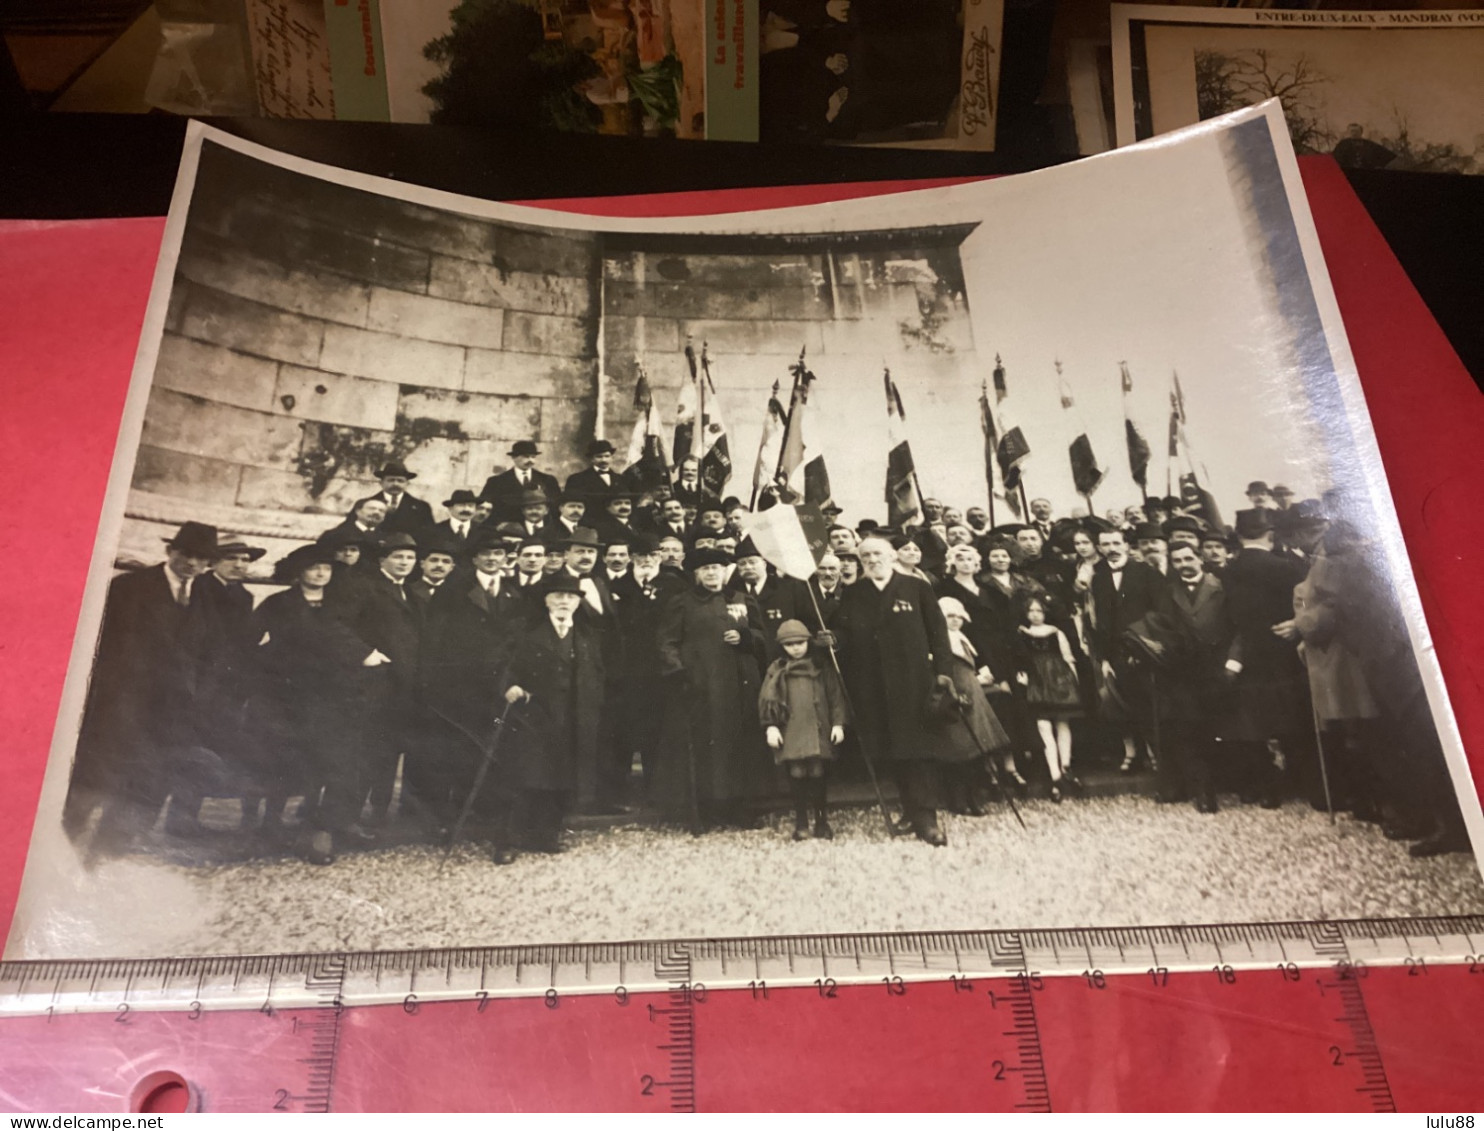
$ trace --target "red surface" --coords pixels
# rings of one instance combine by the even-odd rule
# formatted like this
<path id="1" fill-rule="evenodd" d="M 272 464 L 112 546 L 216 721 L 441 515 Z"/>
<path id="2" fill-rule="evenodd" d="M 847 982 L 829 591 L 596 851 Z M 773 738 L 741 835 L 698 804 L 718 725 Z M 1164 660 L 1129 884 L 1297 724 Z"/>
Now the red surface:
<path id="1" fill-rule="evenodd" d="M 7 747 L 6 788 L 0 792 L 0 921 L 9 923 L 163 221 L 125 221 L 0 226 L 0 447 L 8 462 L 0 558 L 19 567 L 0 599 L 0 729 Z M 1484 529 L 1484 476 L 1475 453 L 1484 449 L 1484 419 L 1477 390 L 1337 169 L 1325 159 L 1300 162 L 1458 721 L 1477 773 L 1484 765 L 1483 604 L 1475 599 Z M 1101 992 L 1054 980 L 1038 997 L 1053 1105 L 1066 1109 L 1123 1106 L 1339 1107 L 1345 1066 L 1315 1073 L 1308 1065 L 1340 1041 L 1314 994 L 1273 976 L 1269 983 L 1232 988 L 1198 982 L 1151 995 L 1135 979 Z M 698 1015 L 698 1061 L 698 1102 L 702 1107 L 843 1106 L 858 1101 L 813 1090 L 812 1056 L 852 1083 L 861 1106 L 996 1106 L 982 1074 L 996 1044 L 990 1020 L 944 988 L 913 987 L 907 997 L 889 1000 L 880 989 L 842 990 L 838 1002 L 810 1001 L 809 992 L 785 992 L 749 1021 L 747 995 L 716 994 Z M 66 1065 L 84 1056 L 90 1072 L 146 1066 L 233 1073 L 214 1093 L 247 1101 L 272 1083 L 265 1053 L 289 1047 L 291 1017 L 229 1014 L 187 1023 L 179 1017 L 5 1022 L 8 1049 L 50 1049 L 52 1084 L 66 1085 Z M 502 1003 L 483 1036 L 500 1038 L 492 1052 L 518 1066 L 505 1097 L 509 1107 L 638 1105 L 635 1080 L 659 1055 L 610 998 L 597 998 L 544 1013 L 541 1003 Z M 1481 1108 L 1479 1024 L 1480 977 L 1441 969 L 1403 983 L 1403 972 L 1375 971 L 1365 987 L 1398 1104 L 1414 1109 Z M 438 1033 L 466 1031 L 434 1024 L 446 1006 L 410 1018 L 396 1009 L 354 1011 L 347 1021 L 342 1087 L 402 1088 L 388 1103 L 416 1106 L 415 1095 L 443 1094 L 479 1070 L 465 1044 L 452 1047 Z M 840 186 L 614 199 L 589 208 L 615 215 L 683 214 L 858 196 L 871 186 Z M 900 1066 L 906 1048 L 939 1050 L 909 1073 L 878 1072 L 879 1058 L 849 1055 L 873 1049 Z M 421 1076 L 387 1071 L 386 1048 L 418 1063 Z"/>
<path id="2" fill-rule="evenodd" d="M 1154 1110 L 1372 1111 L 1352 1029 L 1344 1022 L 1333 973 L 1309 970 L 1292 983 L 1275 971 L 1240 971 L 1232 984 L 1205 972 L 1172 976 L 1158 988 L 1143 974 L 1108 978 L 1102 990 L 1077 977 L 1045 980 L 1042 990 L 1030 991 L 1045 1061 L 1046 1091 L 1053 1111 Z M 884 1110 L 1011 1111 L 1027 1104 L 1027 1071 L 1008 1032 L 1013 979 L 984 979 L 963 993 L 944 983 L 909 983 L 900 997 L 877 985 L 839 987 L 832 999 L 811 988 L 772 990 L 765 1001 L 744 990 L 711 993 L 694 1007 L 696 1109 L 704 1111 Z M 633 996 L 622 1006 L 610 995 L 563 997 L 555 1010 L 537 999 L 421 1004 L 411 1014 L 399 1005 L 346 1010 L 336 1059 L 332 1106 L 335 1111 L 670 1111 L 667 1019 L 648 1010 L 669 1005 L 669 995 Z M 166 1069 L 192 1083 L 206 1111 L 305 1110 L 309 1105 L 305 1013 L 244 1011 L 189 1018 L 184 1014 L 78 1015 L 5 1021 L 11 1052 L 0 1065 L 0 1092 L 12 1110 L 122 1111 L 140 1079 Z M 1454 966 L 1411 977 L 1402 969 L 1373 969 L 1360 985 L 1398 1111 L 1484 1111 L 1484 1033 L 1476 1023 L 1484 997 L 1484 976 Z"/>

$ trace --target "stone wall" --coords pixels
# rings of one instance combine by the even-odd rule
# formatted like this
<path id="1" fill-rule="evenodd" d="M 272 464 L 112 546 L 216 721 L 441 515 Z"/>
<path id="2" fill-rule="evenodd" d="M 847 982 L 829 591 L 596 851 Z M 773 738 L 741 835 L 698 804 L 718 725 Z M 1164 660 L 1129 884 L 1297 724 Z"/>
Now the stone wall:
<path id="1" fill-rule="evenodd" d="M 158 561 L 160 538 L 187 517 L 212 522 L 225 531 L 247 534 L 278 552 L 337 523 L 355 500 L 378 489 L 373 473 L 387 458 L 399 458 L 418 474 L 412 491 L 437 506 L 455 487 L 480 488 L 488 475 L 509 465 L 506 453 L 514 440 L 536 438 L 547 452 L 542 464 L 561 474 L 581 466 L 580 450 L 592 433 L 597 377 L 597 238 L 498 224 L 347 189 L 259 164 L 207 144 L 183 245 L 130 494 L 122 560 Z"/>

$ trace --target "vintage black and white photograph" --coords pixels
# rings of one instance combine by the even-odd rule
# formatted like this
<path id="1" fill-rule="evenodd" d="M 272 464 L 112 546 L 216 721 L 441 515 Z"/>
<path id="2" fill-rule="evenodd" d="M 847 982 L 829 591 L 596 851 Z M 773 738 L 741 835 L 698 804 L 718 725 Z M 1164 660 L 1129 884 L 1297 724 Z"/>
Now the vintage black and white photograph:
<path id="1" fill-rule="evenodd" d="M 1004 0 L 760 0 L 758 134 L 767 141 L 813 142 L 987 151 L 994 149 Z"/>
<path id="2" fill-rule="evenodd" d="M 1330 154 L 1345 167 L 1468 174 L 1484 174 L 1484 13 L 1476 10 L 1298 11 L 1275 9 L 1238 10 L 1146 5 L 1113 5 L 1114 79 L 1118 139 L 1123 145 L 1273 98 L 1279 99 L 1295 150 L 1301 154 Z"/>
<path id="3" fill-rule="evenodd" d="M 1480 815 L 1278 106 L 1270 103 L 1148 145 L 1021 177 L 809 207 L 680 220 L 601 219 L 461 198 L 310 164 L 193 124 L 167 229 L 7 958 L 147 956 L 865 931 L 1234 922 L 1480 912 Z"/>

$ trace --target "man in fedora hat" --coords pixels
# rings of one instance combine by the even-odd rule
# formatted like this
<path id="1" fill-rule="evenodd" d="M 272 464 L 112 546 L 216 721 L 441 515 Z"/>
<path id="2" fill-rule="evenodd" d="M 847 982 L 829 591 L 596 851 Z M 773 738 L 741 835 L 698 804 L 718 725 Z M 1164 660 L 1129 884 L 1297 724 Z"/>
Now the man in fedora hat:
<path id="1" fill-rule="evenodd" d="M 199 741 L 199 672 L 210 651 L 213 616 L 196 588 L 219 554 L 217 529 L 212 526 L 188 520 L 166 541 L 166 562 L 150 568 L 121 574 L 110 582 L 64 813 L 64 827 L 74 839 L 82 834 L 95 807 L 103 810 L 91 848 L 95 854 L 125 851 L 132 837 L 148 831 L 177 784 L 173 776 Z M 199 791 L 191 789 L 180 810 L 199 803 Z"/>
<path id="2" fill-rule="evenodd" d="M 462 555 L 467 550 L 472 537 L 480 529 L 475 517 L 479 502 L 478 497 L 469 489 L 462 488 L 454 490 L 442 504 L 448 512 L 448 518 L 434 525 L 432 529 L 436 537 L 453 540 Z"/>
<path id="3" fill-rule="evenodd" d="M 480 493 L 480 499 L 491 503 L 493 507 L 491 518 L 495 523 L 520 520 L 526 494 L 532 490 L 541 492 L 543 503 L 553 505 L 561 494 L 560 485 L 554 476 L 534 468 L 540 450 L 534 441 L 524 440 L 515 442 L 509 452 L 513 466 L 507 470 L 489 477 Z"/>
<path id="4" fill-rule="evenodd" d="M 384 501 L 388 510 L 383 526 L 388 530 L 416 534 L 433 525 L 433 512 L 429 503 L 407 493 L 407 485 L 417 476 L 400 461 L 389 461 L 376 473 L 381 485 L 381 490 L 371 497 Z"/>
<path id="5" fill-rule="evenodd" d="M 590 525 L 583 521 L 589 507 L 586 498 L 582 493 L 569 489 L 562 492 L 557 504 L 557 514 L 544 522 L 543 531 L 546 537 L 554 541 L 569 538 L 579 526 Z"/>
<path id="6" fill-rule="evenodd" d="M 450 537 L 426 533 L 419 545 L 419 563 L 416 575 L 407 582 L 408 589 L 415 599 L 425 606 L 434 596 L 458 571 L 464 556 L 462 547 Z"/>
<path id="7" fill-rule="evenodd" d="M 631 545 L 638 533 L 633 524 L 634 496 L 625 489 L 619 488 L 608 494 L 602 504 L 602 513 L 595 516 L 586 524 L 596 529 L 604 544 L 610 546 L 620 542 Z"/>
<path id="8" fill-rule="evenodd" d="M 531 537 L 547 539 L 553 537 L 552 524 L 548 517 L 550 508 L 545 494 L 538 489 L 532 488 L 527 490 L 516 500 L 519 505 L 517 522 L 524 537 Z"/>
<path id="9" fill-rule="evenodd" d="M 368 548 L 381 537 L 386 516 L 386 502 L 375 496 L 369 496 L 356 501 L 350 513 L 342 522 L 323 533 L 318 540 L 335 545 L 347 545 L 356 543 Z M 374 559 L 364 552 L 353 568 L 358 573 L 374 573 Z"/>
<path id="10" fill-rule="evenodd" d="M 582 498 L 588 505 L 590 515 L 604 512 L 607 498 L 622 489 L 621 476 L 612 469 L 615 447 L 605 439 L 596 439 L 588 445 L 586 451 L 589 467 L 570 476 L 565 484 L 565 491 L 569 494 Z"/>

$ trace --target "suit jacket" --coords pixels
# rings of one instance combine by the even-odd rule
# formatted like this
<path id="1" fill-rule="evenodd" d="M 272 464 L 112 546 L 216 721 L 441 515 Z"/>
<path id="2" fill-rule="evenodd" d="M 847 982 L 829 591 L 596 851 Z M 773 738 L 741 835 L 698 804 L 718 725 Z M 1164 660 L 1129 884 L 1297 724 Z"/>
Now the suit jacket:
<path id="1" fill-rule="evenodd" d="M 428 607 L 421 654 L 421 676 L 427 704 L 480 736 L 487 732 L 496 708 L 495 695 L 503 666 L 507 663 L 514 638 L 535 618 L 534 608 L 510 578 L 502 578 L 498 592 L 492 597 L 474 574 L 463 574 L 439 586 Z"/>
<path id="2" fill-rule="evenodd" d="M 396 509 L 391 508 L 389 499 L 385 492 L 379 491 L 371 497 L 388 503 L 388 512 L 381 528 L 387 531 L 402 532 L 416 535 L 424 531 L 434 523 L 432 507 L 428 502 L 404 492 Z"/>
<path id="3" fill-rule="evenodd" d="M 776 639 L 776 632 L 783 622 L 791 619 L 798 620 L 808 625 L 816 622 L 810 595 L 803 582 L 793 578 L 769 573 L 755 595 L 748 593 L 757 603 L 763 626 L 766 659 L 769 663 L 783 653 Z M 740 588 L 746 593 L 746 583 L 737 578 Z"/>
<path id="4" fill-rule="evenodd" d="M 587 518 L 591 519 L 603 513 L 608 499 L 623 489 L 621 475 L 615 471 L 610 472 L 607 484 L 596 470 L 590 467 L 573 474 L 567 480 L 565 489 L 567 493 L 577 494 L 583 497 L 587 505 Z"/>
<path id="5" fill-rule="evenodd" d="M 367 670 L 370 676 L 368 688 L 370 695 L 385 694 L 409 701 L 417 688 L 420 654 L 420 640 L 424 619 L 423 605 L 404 582 L 405 600 L 394 583 L 379 571 L 358 580 L 355 585 L 340 591 L 335 612 L 366 644 L 387 656 L 391 663 Z"/>
<path id="6" fill-rule="evenodd" d="M 805 622 L 814 631 L 830 627 L 836 618 L 844 594 L 847 588 L 842 582 L 836 584 L 835 588 L 827 594 L 822 590 L 817 575 L 808 581 L 819 610 L 823 617 L 823 624 L 816 614 L 813 601 L 809 603 L 808 612 Z"/>
<path id="7" fill-rule="evenodd" d="M 1154 568 L 1131 559 L 1124 565 L 1122 587 L 1114 587 L 1113 572 L 1105 560 L 1094 567 L 1090 596 L 1093 621 L 1091 640 L 1098 661 L 1106 661 L 1121 669 L 1127 662 L 1129 656 L 1121 637 L 1126 629 L 1158 608 L 1167 595 L 1167 580 Z"/>
<path id="8" fill-rule="evenodd" d="M 521 518 L 520 498 L 526 488 L 521 485 L 514 468 L 489 477 L 480 493 L 480 499 L 494 504 L 490 521 L 495 523 L 508 522 L 519 522 Z M 533 468 L 530 473 L 531 477 L 530 489 L 540 489 L 546 497 L 548 505 L 554 508 L 561 494 L 560 486 L 555 477 Z"/>
<path id="9" fill-rule="evenodd" d="M 1172 718 L 1204 718 L 1212 721 L 1230 708 L 1230 696 L 1224 671 L 1227 660 L 1240 660 L 1242 650 L 1227 612 L 1226 592 L 1220 579 L 1204 573 L 1193 593 L 1177 576 L 1168 580 L 1168 600 L 1157 615 L 1166 618 L 1169 626 L 1169 658 L 1160 671 L 1161 715 Z"/>
<path id="10" fill-rule="evenodd" d="M 460 536 L 454 532 L 452 520 L 446 519 L 431 526 L 431 530 L 434 535 L 457 544 L 461 551 L 467 552 L 469 542 L 473 535 L 480 529 L 479 524 L 470 520 L 467 534 Z"/>
<path id="11" fill-rule="evenodd" d="M 594 529 L 605 546 L 621 543 L 632 546 L 639 532 L 632 523 L 625 524 L 610 515 L 604 513 L 584 519 L 584 524 Z"/>

